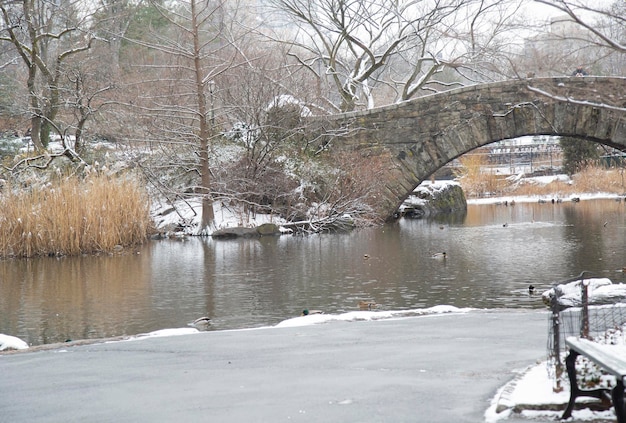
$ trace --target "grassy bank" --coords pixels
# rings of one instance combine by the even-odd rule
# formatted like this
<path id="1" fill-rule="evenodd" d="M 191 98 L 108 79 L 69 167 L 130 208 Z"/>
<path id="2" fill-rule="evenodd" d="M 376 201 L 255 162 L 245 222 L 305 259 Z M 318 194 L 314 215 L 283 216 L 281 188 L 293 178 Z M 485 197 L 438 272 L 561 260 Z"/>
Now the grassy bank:
<path id="1" fill-rule="evenodd" d="M 481 171 L 481 161 L 473 156 L 461 161 L 463 166 L 459 181 L 465 193 L 468 198 L 478 198 L 488 196 L 540 196 L 567 197 L 575 194 L 588 193 L 605 193 L 622 195 L 626 193 L 626 170 L 618 168 L 607 169 L 602 167 L 589 167 L 574 175 L 567 181 L 557 180 L 547 183 L 542 182 L 536 178 L 523 179 L 506 178 L 498 174 Z"/>
<path id="2" fill-rule="evenodd" d="M 127 177 L 110 177 L 98 175 L 92 175 L 83 180 L 76 177 L 64 178 L 59 182 L 43 187 L 26 190 L 13 190 L 6 186 L 0 196 L 0 257 L 30 257 L 42 255 L 73 255 L 85 253 L 110 252 L 122 247 L 141 243 L 145 241 L 151 224 L 149 213 L 149 200 L 145 191 L 135 179 Z"/>
<path id="3" fill-rule="evenodd" d="M 626 172 L 622 169 L 610 169 L 590 167 L 572 176 L 571 181 L 562 181 L 556 180 L 546 184 L 531 181 L 522 181 L 510 185 L 506 190 L 506 195 L 529 196 L 544 196 L 565 197 L 577 194 L 586 193 L 605 193 L 623 195 L 626 193 Z"/>

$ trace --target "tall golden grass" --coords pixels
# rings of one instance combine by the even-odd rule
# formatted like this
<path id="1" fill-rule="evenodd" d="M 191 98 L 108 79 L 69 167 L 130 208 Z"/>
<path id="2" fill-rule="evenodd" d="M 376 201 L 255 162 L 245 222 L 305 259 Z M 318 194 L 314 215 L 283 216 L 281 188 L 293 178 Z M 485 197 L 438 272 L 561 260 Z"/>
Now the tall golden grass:
<path id="1" fill-rule="evenodd" d="M 614 168 L 608 169 L 597 166 L 589 166 L 571 177 L 571 181 L 562 181 L 556 180 L 545 184 L 524 180 L 516 182 L 510 182 L 498 175 L 465 171 L 460 180 L 461 185 L 468 197 L 481 197 L 487 193 L 498 196 L 545 196 L 562 197 L 584 193 L 605 193 L 622 195 L 626 193 L 626 170 L 622 168 Z"/>
<path id="2" fill-rule="evenodd" d="M 472 154 L 463 156 L 459 160 L 461 167 L 457 174 L 460 179 L 462 187 L 467 197 L 482 197 L 486 195 L 492 195 L 501 193 L 506 189 L 508 182 L 500 176 L 491 170 L 486 171 L 488 163 L 487 155 Z"/>
<path id="3" fill-rule="evenodd" d="M 91 175 L 83 179 L 73 176 L 48 186 L 26 190 L 12 190 L 8 186 L 0 196 L 0 257 L 30 257 L 42 255 L 75 255 L 84 253 L 111 252 L 119 248 L 141 243 L 146 241 L 151 222 L 149 214 L 149 200 L 147 194 L 136 179 L 131 177 L 111 177 L 103 175 Z"/>

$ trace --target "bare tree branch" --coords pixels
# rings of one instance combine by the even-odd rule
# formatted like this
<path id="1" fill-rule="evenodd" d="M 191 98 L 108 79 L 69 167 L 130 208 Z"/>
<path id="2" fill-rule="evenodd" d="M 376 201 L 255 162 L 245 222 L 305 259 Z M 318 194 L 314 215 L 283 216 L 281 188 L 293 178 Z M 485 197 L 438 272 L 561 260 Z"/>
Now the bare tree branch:
<path id="1" fill-rule="evenodd" d="M 622 36 L 626 36 L 626 8 L 623 4 L 620 6 L 615 2 L 615 8 L 621 7 L 621 11 L 613 11 L 607 8 L 596 7 L 588 5 L 594 3 L 586 3 L 579 0 L 533 0 L 536 2 L 548 5 L 564 13 L 576 23 L 598 37 L 605 45 L 622 52 L 626 52 L 626 45 L 623 40 L 618 40 L 605 33 L 602 28 L 598 26 L 598 18 L 603 17 L 614 21 L 621 25 L 624 29 Z M 593 18 L 583 16 L 584 13 L 592 14 Z"/>

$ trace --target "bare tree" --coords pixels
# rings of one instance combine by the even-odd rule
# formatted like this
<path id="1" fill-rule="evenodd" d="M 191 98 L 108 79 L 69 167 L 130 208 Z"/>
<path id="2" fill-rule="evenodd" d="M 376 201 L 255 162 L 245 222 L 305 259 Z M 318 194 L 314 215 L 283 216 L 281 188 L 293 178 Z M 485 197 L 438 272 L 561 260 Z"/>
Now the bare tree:
<path id="1" fill-rule="evenodd" d="M 548 5 L 562 12 L 578 25 L 584 28 L 595 36 L 586 40 L 601 46 L 605 46 L 622 53 L 626 53 L 626 4 L 622 1 L 618 0 L 608 5 L 604 2 L 580 0 L 533 0 L 536 2 Z"/>
<path id="2" fill-rule="evenodd" d="M 14 132 L 20 133 L 26 128 L 16 129 L 23 125 L 16 122 L 23 119 L 25 106 L 23 106 L 24 88 L 19 81 L 19 68 L 20 60 L 16 53 L 9 42 L 0 40 L 0 133 L 5 130 L 10 130 Z M 0 28 L 2 25 L 2 20 L 0 20 Z"/>
<path id="3" fill-rule="evenodd" d="M 433 7 L 420 0 L 405 0 L 390 2 L 373 0 L 317 1 L 301 0 L 270 0 L 271 5 L 291 24 L 285 26 L 289 32 L 283 41 L 293 45 L 291 53 L 304 66 L 322 80 L 327 78 L 340 98 L 338 109 L 344 112 L 354 110 L 360 100 L 372 108 L 374 99 L 372 91 L 378 81 L 378 77 L 399 53 L 416 49 L 420 52 L 418 62 L 407 70 L 402 80 L 402 97 L 411 97 L 429 78 L 419 78 L 423 73 L 430 74 L 437 72 L 445 61 L 427 46 L 429 40 L 443 32 L 444 21 L 460 7 L 463 2 L 456 0 L 436 0 Z M 335 102 L 330 98 L 330 105 Z"/>
<path id="4" fill-rule="evenodd" d="M 268 0 L 278 17 L 273 20 L 284 25 L 276 26 L 276 38 L 291 46 L 289 53 L 321 81 L 327 81 L 331 89 L 327 104 L 336 105 L 336 110 L 346 112 L 361 107 L 372 108 L 376 98 L 386 103 L 406 100 L 431 90 L 440 90 L 469 81 L 482 81 L 497 77 L 502 66 L 493 59 L 504 62 L 502 46 L 506 31 L 514 31 L 513 20 L 520 2 L 476 0 L 465 1 L 451 0 L 402 0 L 398 1 L 356 0 L 333 1 L 323 0 Z"/>
<path id="5" fill-rule="evenodd" d="M 528 34 L 531 30 L 533 34 L 524 38 L 524 47 L 518 57 L 512 56 L 511 59 L 520 76 L 532 75 L 537 76 L 554 76 L 571 75 L 577 67 L 583 67 L 586 74 L 601 75 L 622 75 L 626 59 L 622 46 L 626 40 L 626 26 L 624 22 L 624 2 L 614 2 L 611 6 L 606 2 L 547 0 L 537 0 L 534 6 L 549 11 L 549 23 L 543 17 L 534 27 L 528 26 L 524 32 Z M 594 6 L 589 8 L 586 4 Z"/>
<path id="6" fill-rule="evenodd" d="M 455 27 L 450 29 L 447 43 L 453 45 L 458 54 L 460 64 L 456 67 L 456 71 L 466 80 L 474 83 L 478 83 L 511 78 L 516 73 L 510 61 L 523 45 L 523 38 L 519 34 L 527 32 L 528 24 L 524 19 L 521 13 L 521 8 L 525 1 L 513 0 L 481 0 L 467 6 L 464 10 L 466 18 L 459 17 Z"/>
<path id="7" fill-rule="evenodd" d="M 192 148 L 197 158 L 195 166 L 182 165 L 188 169 L 193 168 L 200 177 L 200 182 L 189 190 L 202 196 L 202 216 L 199 231 L 204 232 L 214 224 L 212 181 L 209 153 L 212 141 L 219 136 L 215 116 L 217 107 L 215 90 L 220 87 L 216 80 L 232 66 L 235 55 L 234 43 L 237 6 L 234 2 L 223 0 L 187 0 L 170 4 L 151 1 L 149 5 L 167 22 L 167 26 L 143 39 L 129 39 L 132 43 L 155 52 L 148 63 L 138 64 L 145 87 L 150 86 L 138 96 L 138 105 L 150 118 L 153 141 L 173 146 Z"/>
<path id="8" fill-rule="evenodd" d="M 564 47 L 571 44 L 561 44 L 561 50 L 578 59 L 576 65 L 586 64 L 587 68 L 578 74 L 587 76 L 590 72 L 597 75 L 609 75 L 624 76 L 624 64 L 626 64 L 626 6 L 623 1 L 616 1 L 611 4 L 580 0 L 534 0 L 538 3 L 550 6 L 564 14 L 552 20 L 562 27 L 576 29 L 557 32 L 555 35 L 560 42 L 575 42 L 576 50 Z M 557 95 L 540 89 L 530 83 L 529 89 L 539 94 L 569 102 L 591 104 L 597 107 L 615 110 L 625 110 L 622 105 L 607 102 L 600 102 L 588 97 L 593 94 L 585 91 L 571 95 L 571 98 L 564 99 Z M 573 65 L 566 75 L 572 75 Z M 580 51 L 585 51 L 585 55 L 580 55 Z M 585 59 L 586 63 L 582 63 L 581 57 Z"/>
<path id="9" fill-rule="evenodd" d="M 10 42 L 27 69 L 26 83 L 29 97 L 29 105 L 31 116 L 31 137 L 36 148 L 40 150 L 47 146 L 52 129 L 56 126 L 57 116 L 63 104 L 62 91 L 65 74 L 65 65 L 68 60 L 90 49 L 94 37 L 89 29 L 89 14 L 80 8 L 82 2 L 69 0 L 58 2 L 49 2 L 41 0 L 15 0 L 0 2 L 0 12 L 2 16 L 3 26 L 0 31 L 0 40 Z"/>
<path id="10" fill-rule="evenodd" d="M 114 71 L 120 71 L 120 58 L 123 41 L 127 34 L 128 29 L 135 19 L 137 10 L 142 10 L 143 0 L 136 1 L 126 0 L 97 0 L 93 2 L 97 9 L 95 15 L 94 29 L 100 38 L 105 39 L 109 49 L 107 57 L 111 60 L 110 65 Z"/>
<path id="11" fill-rule="evenodd" d="M 89 60 L 80 64 L 75 63 L 67 68 L 65 74 L 67 88 L 65 95 L 65 103 L 72 113 L 67 113 L 61 124 L 63 128 L 57 128 L 58 132 L 69 132 L 75 138 L 71 144 L 67 137 L 61 137 L 65 147 L 70 148 L 80 157 L 86 152 L 85 145 L 85 133 L 88 123 L 94 116 L 98 116 L 105 108 L 115 105 L 117 102 L 107 97 L 108 92 L 115 89 L 115 83 L 108 77 L 110 73 L 97 67 L 103 63 L 99 60 L 94 61 Z"/>

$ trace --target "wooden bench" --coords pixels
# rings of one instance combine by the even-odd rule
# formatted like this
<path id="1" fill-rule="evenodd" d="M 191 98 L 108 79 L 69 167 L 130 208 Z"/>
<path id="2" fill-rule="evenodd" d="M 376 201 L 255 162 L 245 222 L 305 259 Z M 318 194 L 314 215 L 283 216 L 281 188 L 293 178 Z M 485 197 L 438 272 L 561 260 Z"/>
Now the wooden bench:
<path id="1" fill-rule="evenodd" d="M 624 379 L 626 376 L 626 345 L 604 345 L 585 339 L 574 337 L 568 337 L 565 342 L 570 351 L 566 359 L 566 367 L 570 382 L 570 397 L 568 405 L 561 419 L 566 419 L 570 417 L 577 397 L 593 397 L 607 402 L 612 400 L 618 423 L 626 423 L 626 414 L 624 396 Z M 580 389 L 577 384 L 575 362 L 578 355 L 583 355 L 611 374 L 616 377 L 616 386 L 611 390 L 604 388 L 590 390 Z"/>

